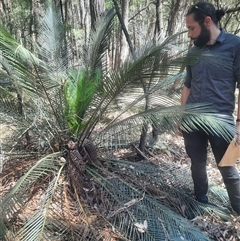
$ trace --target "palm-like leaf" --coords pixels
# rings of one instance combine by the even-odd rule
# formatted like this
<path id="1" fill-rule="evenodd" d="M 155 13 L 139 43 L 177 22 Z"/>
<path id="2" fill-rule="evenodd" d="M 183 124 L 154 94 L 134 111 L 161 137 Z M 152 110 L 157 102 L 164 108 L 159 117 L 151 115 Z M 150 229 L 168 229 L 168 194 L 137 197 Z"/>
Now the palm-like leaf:
<path id="1" fill-rule="evenodd" d="M 142 55 L 138 55 L 136 59 L 126 62 L 120 70 L 111 70 L 106 73 L 103 73 L 103 83 L 102 88 L 99 89 L 96 95 L 89 106 L 89 109 L 86 113 L 86 119 L 89 121 L 82 135 L 89 135 L 93 130 L 96 124 L 105 112 L 108 107 L 113 101 L 118 99 L 121 95 L 126 92 L 130 89 L 133 90 L 133 86 L 140 86 L 138 85 L 144 82 L 147 85 L 150 77 L 158 80 L 162 77 L 162 69 L 166 68 L 166 64 L 162 63 L 160 56 L 163 58 L 170 48 L 172 38 L 169 38 L 170 46 L 167 45 L 167 40 L 162 43 L 160 42 L 157 46 L 154 44 L 145 46 Z M 175 73 L 178 77 L 175 77 L 176 80 L 180 76 L 176 73 L 179 67 L 179 62 L 183 61 L 182 57 L 178 58 L 174 58 L 168 62 L 168 66 L 175 66 Z M 158 90 L 162 87 L 170 84 L 169 78 L 162 80 L 158 81 Z M 142 99 L 156 90 L 152 89 L 147 93 L 138 98 Z M 158 64 L 154 64 L 156 59 L 159 60 Z M 138 102 L 136 100 L 135 104 Z M 174 79 L 174 77 L 170 79 Z"/>
<path id="2" fill-rule="evenodd" d="M 40 28 L 38 43 L 33 43 L 35 50 L 34 55 L 15 40 L 3 29 L 1 29 L 0 42 L 0 49 L 4 52 L 2 62 L 4 65 L 7 72 L 12 74 L 10 76 L 13 81 L 13 86 L 23 94 L 24 98 L 24 109 L 26 113 L 31 112 L 31 115 L 28 114 L 24 120 L 26 125 L 32 126 L 32 130 L 36 136 L 41 136 L 40 139 L 47 141 L 49 145 L 53 136 L 58 137 L 60 131 L 64 137 L 64 131 L 68 131 L 66 127 L 66 122 L 64 118 L 64 111 L 63 84 L 65 77 L 68 57 L 65 50 L 66 48 L 65 42 L 63 42 L 64 32 L 61 22 L 61 17 L 57 13 L 50 8 L 45 15 Z M 41 131 L 39 132 L 39 126 L 40 122 L 44 123 L 45 134 Z"/>
<path id="3" fill-rule="evenodd" d="M 96 72 L 97 73 L 91 75 L 91 79 L 89 79 L 89 73 L 87 69 L 83 69 L 77 70 L 73 69 L 70 73 L 67 81 L 64 86 L 64 94 L 66 106 L 64 115 L 65 115 L 67 120 L 70 131 L 77 137 L 84 126 L 83 120 L 85 116 L 86 111 L 88 108 L 90 103 L 98 88 L 100 87 L 101 75 L 100 71 Z"/>
<path id="4" fill-rule="evenodd" d="M 47 74 L 48 81 L 44 81 L 43 85 L 49 84 L 49 87 L 45 87 L 46 89 L 51 88 L 51 84 L 53 86 L 61 80 L 62 75 L 66 72 L 68 60 L 69 61 L 67 53 L 67 47 L 64 41 L 65 39 L 65 30 L 61 21 L 61 17 L 54 9 L 49 7 L 43 17 L 42 22 L 39 29 L 39 33 L 38 44 L 36 47 L 41 59 L 43 59 L 45 65 L 44 67 L 48 69 Z M 49 76 L 50 72 L 52 75 L 50 79 Z"/>
<path id="5" fill-rule="evenodd" d="M 41 240 L 45 236 L 45 232 L 44 231 L 47 221 L 47 217 L 46 213 L 48 213 L 50 205 L 54 196 L 56 187 L 57 187 L 62 168 L 61 167 L 57 175 L 50 181 L 49 185 L 42 198 L 42 202 L 40 205 L 39 211 L 24 224 L 17 234 L 16 240 L 24 240 L 28 241 L 35 240 Z M 34 227 L 34 236 L 31 229 L 31 228 L 33 225 Z M 32 171 L 31 174 L 33 173 Z"/>
<path id="6" fill-rule="evenodd" d="M 99 90 L 92 100 L 86 113 L 86 126 L 82 135 L 89 135 L 94 129 L 96 124 L 102 117 L 111 103 L 119 99 L 123 95 L 125 99 L 131 99 L 134 94 L 134 90 L 138 91 L 134 100 L 123 109 L 117 117 L 111 124 L 113 129 L 118 126 L 117 121 L 125 113 L 129 110 L 137 109 L 141 112 L 137 114 L 119 122 L 119 127 L 128 130 L 136 127 L 140 128 L 146 124 L 151 124 L 164 130 L 175 131 L 181 117 L 185 113 L 190 117 L 182 124 L 182 128 L 188 131 L 192 128 L 196 128 L 196 123 L 206 128 L 206 123 L 213 127 L 213 132 L 218 133 L 228 139 L 230 138 L 229 131 L 234 131 L 230 121 L 215 113 L 207 114 L 212 112 L 210 106 L 207 110 L 205 105 L 197 106 L 197 105 L 184 108 L 177 106 L 168 109 L 163 107 L 169 107 L 169 102 L 165 101 L 169 99 L 169 89 L 175 82 L 184 77 L 183 73 L 179 73 L 181 66 L 184 60 L 182 54 L 185 52 L 180 49 L 174 49 L 172 43 L 175 38 L 171 37 L 165 41 L 145 46 L 144 50 L 134 60 L 126 62 L 120 70 L 113 70 L 103 74 L 103 86 Z M 151 103 L 157 102 L 162 107 L 153 108 L 145 111 L 139 104 L 146 105 L 145 99 L 150 97 L 152 98 Z M 133 87 L 143 85 L 144 90 L 139 93 L 139 89 Z M 174 69 L 168 74 L 162 70 L 167 69 L 165 68 Z M 218 126 L 220 122 L 225 126 L 223 130 Z M 168 62 L 164 61 L 165 54 L 168 54 Z M 168 120 L 165 125 L 163 123 L 164 118 Z M 105 130 L 107 132 L 110 128 L 107 126 Z M 173 49 L 175 55 L 171 56 Z M 131 127 L 125 123 L 131 123 Z M 192 111 L 194 114 L 187 114 Z M 150 82 L 149 79 L 155 79 Z M 176 57 L 176 51 L 178 57 Z M 159 98 L 160 93 L 161 97 Z"/>
<path id="7" fill-rule="evenodd" d="M 84 46 L 83 57 L 83 65 L 85 65 L 89 72 L 90 78 L 92 73 L 94 75 L 96 70 L 101 69 L 105 69 L 106 71 L 106 50 L 108 49 L 109 45 L 109 38 L 112 34 L 115 12 L 114 8 L 112 8 L 101 18 L 97 22 L 97 31 L 92 31 L 90 34 L 89 43 L 85 48 Z"/>
<path id="8" fill-rule="evenodd" d="M 152 195 L 158 199 L 160 203 L 166 206 L 172 210 L 185 216 L 187 215 L 184 212 L 186 207 L 192 209 L 192 212 L 196 214 L 207 212 L 211 213 L 216 212 L 220 216 L 224 217 L 225 219 L 229 219 L 230 215 L 225 212 L 227 211 L 217 207 L 224 203 L 229 207 L 229 203 L 226 200 L 226 191 L 218 187 L 218 188 L 213 184 L 211 184 L 209 195 L 210 200 L 217 205 L 216 207 L 199 204 L 193 197 L 192 188 L 192 180 L 189 168 L 180 168 L 170 163 L 161 163 L 161 166 L 157 166 L 150 162 L 144 164 L 140 163 L 134 163 L 122 160 L 118 160 L 117 165 L 115 160 L 106 160 L 112 164 L 112 170 L 114 170 L 114 173 L 120 173 L 124 171 L 125 179 L 136 184 L 142 183 L 142 189 L 148 193 Z M 151 183 L 146 182 L 144 183 L 145 180 L 151 180 Z M 217 196 L 217 190 L 219 193 Z"/>
<path id="9" fill-rule="evenodd" d="M 32 84 L 33 75 L 31 69 L 31 63 L 33 62 L 39 64 L 40 60 L 36 56 L 26 49 L 7 32 L 4 28 L 0 27 L 0 48 L 2 55 L 0 61 L 5 71 L 10 77 L 13 82 L 15 86 L 22 86 L 25 90 L 34 91 L 36 90 L 36 86 Z"/>
<path id="10" fill-rule="evenodd" d="M 220 115 L 214 112 L 212 112 L 212 108 L 205 105 L 198 105 L 181 106 L 163 107 L 158 107 L 147 110 L 123 119 L 124 120 L 115 120 L 99 132 L 96 137 L 96 142 L 100 143 L 104 143 L 105 147 L 107 142 L 111 146 L 118 147 L 118 143 L 128 143 L 133 141 L 137 139 L 140 134 L 142 126 L 149 125 L 155 126 L 159 131 L 164 132 L 177 132 L 177 128 L 181 123 L 181 129 L 187 132 L 200 127 L 207 132 L 222 136 L 228 141 L 231 141 L 232 135 L 231 133 L 234 133 L 234 127 L 232 124 L 232 120 L 225 116 Z M 185 116 L 180 123 L 180 121 L 183 115 Z"/>
<path id="11" fill-rule="evenodd" d="M 18 212 L 26 207 L 29 197 L 29 191 L 36 181 L 40 178 L 48 178 L 48 179 L 57 174 L 59 168 L 59 164 L 56 158 L 60 156 L 60 153 L 55 153 L 47 156 L 37 162 L 18 182 L 11 191 L 4 199 L 1 204 L 2 211 L 1 220 L 1 224 L 13 218 L 16 212 Z M 54 187 L 50 185 L 49 191 Z"/>
<path id="12" fill-rule="evenodd" d="M 103 188 L 102 196 L 104 197 L 104 210 L 110 210 L 105 215 L 110 222 L 127 236 L 125 237 L 131 240 L 163 240 L 167 239 L 172 240 L 184 239 L 189 240 L 209 240 L 200 232 L 194 227 L 188 224 L 184 219 L 177 215 L 164 205 L 157 201 L 149 195 L 144 194 L 145 190 L 140 190 L 135 186 L 129 183 L 129 180 L 123 181 L 123 179 L 111 177 L 111 172 L 107 173 L 110 178 L 105 178 L 98 174 L 88 170 L 96 179 Z M 144 226 L 144 220 L 147 225 L 148 226 Z"/>

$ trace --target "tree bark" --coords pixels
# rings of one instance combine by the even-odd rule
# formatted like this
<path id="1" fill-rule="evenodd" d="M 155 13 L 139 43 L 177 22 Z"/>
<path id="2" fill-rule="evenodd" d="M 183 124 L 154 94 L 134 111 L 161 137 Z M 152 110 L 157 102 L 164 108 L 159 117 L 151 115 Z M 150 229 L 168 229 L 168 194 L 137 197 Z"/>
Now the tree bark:
<path id="1" fill-rule="evenodd" d="M 116 12 L 117 15 L 123 31 L 125 35 L 126 39 L 130 49 L 130 51 L 134 59 L 135 59 L 134 49 L 129 35 L 124 22 L 122 17 L 120 11 L 118 4 L 116 0 L 113 0 L 115 6 Z"/>
<path id="2" fill-rule="evenodd" d="M 124 31 L 121 31 L 121 35 L 120 52 L 120 66 L 122 66 L 122 65 L 126 59 L 128 55 L 128 47 L 126 38 L 123 32 Z M 123 22 L 125 26 L 127 33 L 128 31 L 128 26 L 129 8 L 129 0 L 122 0 L 122 16 Z"/>
<path id="3" fill-rule="evenodd" d="M 4 27 L 5 26 L 6 20 L 6 6 L 4 0 L 1 0 L 0 3 L 0 13 L 1 23 Z"/>
<path id="4" fill-rule="evenodd" d="M 104 11 L 104 1 L 102 0 L 89 0 L 90 8 L 91 24 L 91 29 L 96 30 L 96 22 L 97 20 Z"/>
<path id="5" fill-rule="evenodd" d="M 160 19 L 160 0 L 157 0 L 156 3 L 156 18 L 155 27 L 154 36 L 157 36 L 155 35 L 161 32 L 160 23 L 161 22 Z"/>
<path id="6" fill-rule="evenodd" d="M 179 14 L 180 4 L 181 0 L 177 0 L 175 4 L 174 2 L 171 7 L 172 10 L 171 10 L 168 20 L 168 25 L 166 33 L 166 36 L 170 36 L 173 35 L 173 34 L 176 30 L 175 31 L 176 27 L 177 17 Z"/>
<path id="7" fill-rule="evenodd" d="M 84 22 L 86 11 L 84 4 L 84 0 L 79 0 L 79 15 L 80 27 L 83 28 L 84 26 Z"/>

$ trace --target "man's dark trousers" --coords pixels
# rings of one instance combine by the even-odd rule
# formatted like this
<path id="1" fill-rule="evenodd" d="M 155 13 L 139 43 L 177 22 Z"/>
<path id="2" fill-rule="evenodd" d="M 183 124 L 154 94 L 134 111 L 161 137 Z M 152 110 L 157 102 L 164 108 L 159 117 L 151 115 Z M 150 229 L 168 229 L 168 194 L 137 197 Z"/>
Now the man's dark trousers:
<path id="1" fill-rule="evenodd" d="M 203 203 L 207 203 L 208 201 L 207 193 L 208 189 L 208 181 L 206 169 L 207 152 L 208 142 L 209 140 L 217 165 L 220 162 L 229 144 L 225 139 L 216 135 L 211 134 L 207 134 L 205 131 L 200 129 L 200 130 L 189 132 L 190 133 L 183 132 L 184 139 L 186 151 L 191 160 L 191 169 L 194 186 L 194 190 L 195 196 L 198 201 Z M 218 167 L 223 178 L 224 183 L 226 187 L 231 204 L 233 209 L 240 215 L 240 178 L 237 170 L 234 166 L 226 167 Z"/>

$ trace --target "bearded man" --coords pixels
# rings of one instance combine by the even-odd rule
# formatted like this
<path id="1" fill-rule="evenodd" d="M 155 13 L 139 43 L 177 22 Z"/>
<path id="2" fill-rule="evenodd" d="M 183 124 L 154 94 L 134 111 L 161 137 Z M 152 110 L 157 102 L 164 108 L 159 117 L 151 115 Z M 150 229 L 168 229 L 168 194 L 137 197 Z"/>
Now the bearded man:
<path id="1" fill-rule="evenodd" d="M 182 92 L 181 105 L 196 103 L 209 103 L 215 111 L 229 117 L 234 125 L 234 120 L 233 113 L 235 106 L 235 89 L 240 87 L 240 37 L 226 32 L 219 28 L 219 22 L 225 13 L 222 9 L 216 10 L 214 6 L 207 2 L 200 2 L 190 7 L 186 15 L 186 26 L 188 30 L 188 37 L 192 39 L 194 45 L 189 51 L 188 56 L 190 61 L 186 68 L 187 73 Z M 209 142 L 217 164 L 220 162 L 229 144 L 223 137 L 205 131 L 201 128 L 190 132 L 183 132 L 183 135 L 186 151 L 191 160 L 191 170 L 194 186 L 195 199 L 202 203 L 208 203 L 208 198 L 207 194 L 208 188 L 208 181 L 206 167 L 208 142 Z M 227 167 L 218 167 L 223 178 L 233 210 L 240 216 L 240 178 L 237 169 L 233 166 Z M 240 131 L 240 97 L 238 97 L 238 102 L 236 126 Z M 237 132 L 237 144 L 240 144 L 239 132 Z"/>

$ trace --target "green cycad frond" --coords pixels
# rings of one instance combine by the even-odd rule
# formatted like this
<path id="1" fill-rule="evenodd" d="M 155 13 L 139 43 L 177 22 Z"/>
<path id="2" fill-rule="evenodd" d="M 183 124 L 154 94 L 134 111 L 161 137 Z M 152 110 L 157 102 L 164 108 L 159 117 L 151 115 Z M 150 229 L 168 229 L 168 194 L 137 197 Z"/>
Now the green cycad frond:
<path id="1" fill-rule="evenodd" d="M 105 69 L 106 67 L 106 62 L 105 56 L 109 46 L 109 39 L 112 34 L 115 12 L 114 7 L 106 12 L 104 16 L 100 18 L 97 22 L 96 31 L 94 30 L 91 31 L 89 39 L 89 42 L 85 48 L 84 46 L 83 59 L 83 63 L 87 68 L 89 71 L 89 75 L 94 74 L 94 72 L 98 69 Z"/>
<path id="2" fill-rule="evenodd" d="M 98 70 L 93 74 L 89 75 L 89 71 L 84 68 L 78 70 L 74 69 L 69 70 L 68 79 L 64 86 L 65 110 L 64 116 L 67 120 L 68 125 L 71 132 L 77 137 L 85 125 L 83 121 L 86 112 L 89 107 L 90 102 L 91 103 L 92 99 L 100 85 L 101 85 L 102 75 L 100 70 Z M 91 75 L 91 79 L 89 78 Z"/>
<path id="3" fill-rule="evenodd" d="M 118 101 L 124 98 L 124 101 L 119 102 L 121 105 L 121 103 L 125 105 L 126 107 L 121 110 L 121 112 L 112 122 L 116 121 L 118 118 L 129 110 L 136 109 L 136 107 L 140 111 L 144 110 L 146 105 L 146 98 L 152 97 L 151 98 L 151 104 L 150 108 L 152 108 L 156 106 L 163 107 L 169 107 L 174 105 L 178 105 L 180 98 L 177 94 L 171 95 L 173 94 L 169 93 L 173 86 L 176 81 L 180 81 L 185 75 L 185 73 L 179 73 L 172 76 L 166 77 L 168 78 L 159 79 L 156 83 L 152 84 L 150 88 L 146 91 L 145 92 L 140 88 L 131 88 L 131 90 L 126 90 L 126 91 L 121 97 L 117 99 Z M 136 97 L 133 99 L 134 95 Z"/>
<path id="4" fill-rule="evenodd" d="M 148 86 L 149 78 L 154 78 L 156 82 L 160 82 L 159 79 L 166 76 L 166 72 L 161 71 L 168 65 L 169 67 L 172 63 L 172 67 L 175 66 L 175 73 L 178 73 L 180 67 L 179 63 L 182 63 L 182 57 L 177 60 L 175 57 L 169 58 L 167 63 L 163 62 L 163 57 L 158 56 L 165 56 L 169 49 L 164 41 L 164 44 L 160 43 L 157 45 L 153 44 L 144 48 L 143 54 L 136 57 L 136 59 L 128 61 L 118 70 L 111 70 L 107 72 L 108 73 L 103 72 L 103 84 L 94 97 L 88 110 L 85 117 L 88 123 L 83 133 L 91 133 L 99 119 L 100 119 L 111 103 L 116 100 L 120 95 L 137 86 L 142 86 L 143 81 Z M 160 83 L 158 89 L 160 89 Z"/>
<path id="5" fill-rule="evenodd" d="M 68 60 L 67 47 L 65 39 L 65 30 L 61 18 L 60 14 L 55 11 L 52 7 L 49 7 L 41 22 L 39 38 L 35 48 L 36 53 L 42 61 L 44 63 L 41 65 L 34 65 L 34 71 L 36 75 L 36 79 L 39 85 L 38 91 L 41 92 L 41 96 L 45 96 L 45 99 L 40 99 L 41 103 L 43 100 L 48 106 L 49 113 L 55 121 L 55 125 L 61 130 L 63 130 L 67 127 L 65 126 L 64 113 L 64 108 L 63 85 L 66 78 L 66 73 L 68 66 Z"/>
<path id="6" fill-rule="evenodd" d="M 173 133 L 177 131 L 180 124 L 181 124 L 181 129 L 187 132 L 191 130 L 197 129 L 200 127 L 207 132 L 222 136 L 227 140 L 230 141 L 234 132 L 234 127 L 231 119 L 225 116 L 221 115 L 217 113 L 212 110 L 211 106 L 204 104 L 197 104 L 193 105 L 164 107 L 158 107 L 147 110 L 131 116 L 122 120 L 116 120 L 109 125 L 104 128 L 96 137 L 96 141 L 100 143 L 102 142 L 117 147 L 119 143 L 128 143 L 134 140 L 135 136 L 135 142 L 143 126 L 150 125 L 154 126 L 156 128 L 161 132 L 167 131 Z M 183 115 L 186 117 L 182 119 Z"/>
<path id="7" fill-rule="evenodd" d="M 51 134 L 58 137 L 59 133 L 68 132 L 66 125 L 66 121 L 64 117 L 64 107 L 65 105 L 63 93 L 63 85 L 68 65 L 68 56 L 66 52 L 67 48 L 64 35 L 64 28 L 61 20 L 61 16 L 58 14 L 50 7 L 46 12 L 41 22 L 39 34 L 38 43 L 34 42 L 32 43 L 34 47 L 34 55 L 26 49 L 9 35 L 5 32 L 2 32 L 3 39 L 0 42 L 0 46 L 3 50 L 7 45 L 9 49 L 9 55 L 3 56 L 4 65 L 7 72 L 9 72 L 15 86 L 19 89 L 25 98 L 24 100 L 27 104 L 26 112 L 30 111 L 31 115 L 26 115 L 28 119 L 33 118 L 28 122 L 33 123 L 35 118 L 42 120 L 46 123 Z M 37 130 L 40 126 L 33 125 Z"/>
<path id="8" fill-rule="evenodd" d="M 2 201 L 1 206 L 2 207 L 4 211 L 2 213 L 1 218 L 6 219 L 7 217 L 11 219 L 11 215 L 20 210 L 24 207 L 28 198 L 30 187 L 40 178 L 46 176 L 50 176 L 58 172 L 60 166 L 56 159 L 58 157 L 62 154 L 60 153 L 55 153 L 48 155 L 41 159 L 31 168 L 29 170 L 25 175 L 21 177 L 14 187 L 9 193 Z"/>
<path id="9" fill-rule="evenodd" d="M 9 76 L 15 86 L 19 88 L 23 88 L 30 93 L 34 92 L 37 88 L 37 85 L 31 83 L 34 78 L 31 67 L 33 62 L 39 64 L 40 60 L 33 54 L 25 48 L 7 32 L 4 28 L 0 26 L 0 45 L 1 55 L 0 62 L 3 68 L 4 73 Z"/>
<path id="10" fill-rule="evenodd" d="M 59 178 L 61 167 L 57 159 L 60 155 L 60 153 L 55 153 L 46 156 L 38 161 L 25 175 L 20 178 L 13 188 L 6 197 L 4 197 L 1 203 L 1 212 L 0 223 L 2 231 L 1 235 L 2 235 L 3 240 L 11 240 L 12 237 L 15 240 L 24 240 L 22 239 L 16 239 L 15 232 L 11 233 L 12 229 L 10 224 L 11 220 L 15 217 L 16 213 L 23 212 L 28 204 L 29 200 L 30 191 L 36 181 L 37 181 L 41 178 L 54 179 L 50 183 L 48 191 L 45 193 L 46 201 L 41 210 L 46 211 L 47 206 L 46 205 L 51 198 L 52 193 Z M 30 223 L 35 222 L 34 226 L 39 225 L 39 232 L 41 232 L 44 227 L 45 213 L 40 215 L 41 211 L 40 211 L 39 215 L 34 216 L 25 227 L 21 230 L 19 235 L 22 236 L 22 234 L 27 235 L 28 231 L 27 230 L 29 227 L 31 233 L 32 227 Z M 6 226 L 10 230 L 6 234 Z M 29 234 L 28 238 L 34 234 L 32 233 Z M 29 238 L 25 240 L 30 240 Z"/>
<path id="11" fill-rule="evenodd" d="M 60 80 L 61 75 L 59 74 L 65 73 L 67 68 L 68 62 L 67 48 L 65 40 L 65 29 L 62 22 L 61 15 L 55 11 L 54 11 L 53 7 L 49 7 L 44 15 L 39 28 L 38 45 L 36 46 L 36 50 L 40 57 L 46 64 L 47 74 L 52 75 L 49 81 L 53 81 L 52 85 Z"/>
<path id="12" fill-rule="evenodd" d="M 15 240 L 28 241 L 43 240 L 41 239 L 46 238 L 45 235 L 45 227 L 47 224 L 47 215 L 49 212 L 50 207 L 52 200 L 53 202 L 53 197 L 55 193 L 55 191 L 58 185 L 60 175 L 62 171 L 63 165 L 59 170 L 55 177 L 50 182 L 47 188 L 44 193 L 38 212 L 26 222 L 16 235 L 16 236 Z M 33 232 L 32 227 L 34 227 L 34 231 Z"/>
<path id="13" fill-rule="evenodd" d="M 19 67 L 22 66 L 23 68 L 26 61 L 31 59 L 35 61 L 36 62 L 38 62 L 38 60 L 35 55 L 34 55 L 20 44 L 8 31 L 1 26 L 0 27 L 0 48 L 2 57 L 9 61 L 9 63 L 12 63 L 14 67 Z M 17 61 L 16 57 L 21 59 L 24 62 Z M 13 64 L 15 63 L 16 65 Z"/>

